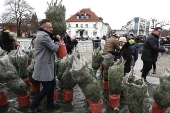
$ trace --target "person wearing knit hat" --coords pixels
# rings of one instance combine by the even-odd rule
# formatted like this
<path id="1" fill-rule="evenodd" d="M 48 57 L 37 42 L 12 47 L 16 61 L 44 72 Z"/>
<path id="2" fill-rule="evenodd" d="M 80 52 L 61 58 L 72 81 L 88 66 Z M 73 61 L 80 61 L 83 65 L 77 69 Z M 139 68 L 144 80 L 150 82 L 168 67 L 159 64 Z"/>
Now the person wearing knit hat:
<path id="1" fill-rule="evenodd" d="M 161 37 L 160 41 L 159 42 L 160 45 L 166 44 L 166 42 L 165 37 Z"/>
<path id="2" fill-rule="evenodd" d="M 75 34 L 74 36 L 73 34 L 70 38 L 73 40 L 76 38 Z"/>
<path id="3" fill-rule="evenodd" d="M 71 38 L 66 32 L 65 35 L 63 39 L 64 42 L 66 46 L 67 52 L 69 54 L 73 53 L 72 52 L 73 47 L 74 47 L 72 43 Z"/>
<path id="4" fill-rule="evenodd" d="M 115 35 L 117 34 L 113 35 L 108 39 L 105 41 L 104 47 L 102 55 L 107 55 L 108 53 L 108 51 L 119 51 L 120 49 L 117 39 L 117 35 Z"/>
<path id="5" fill-rule="evenodd" d="M 168 35 L 166 38 L 166 44 L 170 44 L 170 37 Z"/>
<path id="6" fill-rule="evenodd" d="M 132 55 L 132 50 L 130 44 L 125 37 L 120 37 L 119 40 L 119 44 L 122 48 L 121 47 L 120 51 L 108 51 L 108 53 L 111 53 L 113 55 L 119 56 L 120 59 L 121 57 L 122 56 L 124 60 L 126 60 L 125 64 L 124 65 L 124 75 L 126 75 L 126 73 L 129 73 L 131 69 L 131 65 Z"/>
<path id="7" fill-rule="evenodd" d="M 134 35 L 132 34 L 131 33 L 128 37 L 128 40 L 133 39 L 134 39 Z"/>
<path id="8" fill-rule="evenodd" d="M 71 38 L 71 40 L 73 47 L 77 47 L 75 46 L 79 43 L 78 42 L 75 38 L 76 38 L 76 35 L 73 35 L 69 38 Z"/>
<path id="9" fill-rule="evenodd" d="M 9 52 L 12 50 L 14 50 L 14 47 L 13 42 L 15 41 L 13 37 L 10 35 L 10 31 L 8 30 L 4 30 L 2 34 L 2 49 L 5 50 Z"/>
<path id="10" fill-rule="evenodd" d="M 136 62 L 138 58 L 138 44 L 134 42 L 136 41 L 134 39 L 130 39 L 129 42 L 131 46 L 133 58 L 134 58 L 134 62 Z"/>

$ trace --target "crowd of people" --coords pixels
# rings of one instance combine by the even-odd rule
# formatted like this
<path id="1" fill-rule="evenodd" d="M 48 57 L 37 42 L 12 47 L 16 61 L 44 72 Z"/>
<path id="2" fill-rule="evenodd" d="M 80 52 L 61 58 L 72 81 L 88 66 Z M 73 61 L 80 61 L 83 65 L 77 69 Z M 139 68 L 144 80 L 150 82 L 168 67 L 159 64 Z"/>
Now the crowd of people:
<path id="1" fill-rule="evenodd" d="M 158 53 L 161 52 L 167 52 L 170 50 L 167 48 L 161 48 L 159 42 L 160 44 L 159 38 L 161 34 L 162 30 L 162 28 L 160 27 L 156 27 L 153 31 L 148 37 L 144 36 L 140 36 L 134 37 L 133 33 L 125 37 L 118 37 L 116 34 L 111 36 L 110 38 L 105 41 L 105 44 L 103 48 L 103 55 L 110 53 L 113 55 L 114 55 L 118 56 L 117 60 L 119 60 L 120 57 L 123 57 L 126 62 L 124 65 L 124 75 L 126 75 L 126 73 L 129 73 L 131 69 L 131 63 L 133 59 L 134 65 L 138 58 L 138 43 L 143 43 L 143 49 L 141 59 L 143 62 L 142 74 L 141 77 L 145 80 L 143 81 L 147 82 L 146 78 L 149 72 L 152 68 L 153 65 L 153 74 L 157 73 L 156 72 L 156 62 L 158 57 Z M 168 37 L 166 42 L 168 42 L 169 38 Z"/>
<path id="2" fill-rule="evenodd" d="M 58 51 L 60 44 L 60 40 L 61 40 L 59 35 L 54 36 L 52 33 L 53 30 L 52 25 L 50 21 L 46 19 L 42 19 L 40 23 L 40 27 L 35 38 L 32 39 L 32 43 L 34 44 L 34 56 L 35 60 L 34 71 L 32 76 L 34 80 L 40 81 L 43 87 L 34 100 L 31 105 L 31 108 L 34 113 L 41 113 L 40 108 L 39 110 L 39 105 L 42 99 L 47 95 L 47 108 L 58 108 L 61 106 L 57 103 L 54 103 L 53 98 L 54 90 L 56 85 L 54 69 L 54 65 L 55 59 L 54 54 Z M 112 35 L 111 37 L 107 39 L 106 35 L 102 37 L 101 46 L 103 52 L 102 55 L 106 55 L 109 53 L 116 56 L 114 61 L 118 61 L 122 56 L 126 61 L 124 65 L 124 75 L 125 75 L 131 71 L 131 66 L 133 61 L 135 65 L 135 63 L 138 59 L 138 43 L 144 43 L 143 45 L 143 49 L 141 58 L 143 62 L 142 74 L 141 77 L 145 80 L 143 81 L 147 82 L 146 78 L 148 73 L 152 68 L 152 64 L 156 68 L 155 62 L 157 61 L 158 53 L 161 52 L 167 52 L 170 50 L 166 48 L 160 48 L 159 45 L 159 37 L 162 31 L 162 28 L 158 27 L 156 27 L 151 34 L 147 37 L 143 36 L 139 36 L 135 37 L 131 34 L 126 37 L 120 37 L 116 34 Z M 9 52 L 14 49 L 13 48 L 13 43 L 16 41 L 9 35 L 10 31 L 8 30 L 3 30 L 2 35 L 1 42 L 1 48 Z M 67 54 L 71 54 L 73 49 L 78 43 L 78 42 L 75 35 L 69 36 L 66 32 L 63 40 L 66 46 Z M 170 42 L 169 38 L 164 42 Z M 163 38 L 161 38 L 160 42 L 163 42 Z"/>

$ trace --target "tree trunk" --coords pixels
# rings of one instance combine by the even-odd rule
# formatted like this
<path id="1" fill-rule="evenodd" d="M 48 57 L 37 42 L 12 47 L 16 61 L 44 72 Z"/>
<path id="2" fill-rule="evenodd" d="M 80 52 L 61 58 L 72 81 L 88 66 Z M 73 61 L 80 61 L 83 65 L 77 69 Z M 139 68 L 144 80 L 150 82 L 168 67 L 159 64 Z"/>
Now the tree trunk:
<path id="1" fill-rule="evenodd" d="M 18 37 L 22 37 L 21 28 L 21 20 L 19 20 L 17 24 L 17 35 Z"/>

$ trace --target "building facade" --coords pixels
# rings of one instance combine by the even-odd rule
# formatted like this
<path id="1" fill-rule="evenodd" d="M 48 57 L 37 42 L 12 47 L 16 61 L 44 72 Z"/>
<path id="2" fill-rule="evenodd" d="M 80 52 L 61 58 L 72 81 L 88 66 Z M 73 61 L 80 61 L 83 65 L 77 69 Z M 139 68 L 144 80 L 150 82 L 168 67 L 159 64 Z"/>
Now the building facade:
<path id="1" fill-rule="evenodd" d="M 138 17 L 134 17 L 132 20 L 127 23 L 126 28 L 126 32 L 127 34 L 142 35 L 149 35 L 149 32 L 150 22 L 145 19 Z"/>
<path id="2" fill-rule="evenodd" d="M 76 37 L 80 37 L 80 36 L 93 38 L 96 37 L 102 37 L 104 35 L 108 37 L 110 36 L 110 31 L 111 29 L 108 23 L 104 23 L 102 18 L 97 16 L 97 15 L 88 8 L 87 9 L 83 9 L 79 12 L 78 12 L 72 16 L 68 19 L 66 21 L 67 28 L 67 32 L 70 36 L 72 35 L 76 35 Z"/>

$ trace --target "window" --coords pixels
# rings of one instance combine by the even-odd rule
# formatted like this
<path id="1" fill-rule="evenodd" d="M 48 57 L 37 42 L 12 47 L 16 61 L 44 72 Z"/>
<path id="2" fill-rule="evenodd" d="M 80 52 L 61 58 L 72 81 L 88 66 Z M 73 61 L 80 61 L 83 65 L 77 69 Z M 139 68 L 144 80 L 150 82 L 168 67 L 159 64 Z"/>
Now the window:
<path id="1" fill-rule="evenodd" d="M 88 31 L 85 31 L 85 35 L 88 36 Z"/>
<path id="2" fill-rule="evenodd" d="M 68 24 L 68 27 L 71 27 L 71 24 Z"/>
<path id="3" fill-rule="evenodd" d="M 85 24 L 85 27 L 88 28 L 88 24 Z"/>
<path id="4" fill-rule="evenodd" d="M 83 24 L 81 24 L 80 27 L 83 28 Z"/>
<path id="5" fill-rule="evenodd" d="M 97 36 L 97 31 L 93 31 L 93 36 Z"/>
<path id="6" fill-rule="evenodd" d="M 87 14 L 86 17 L 86 19 L 89 19 L 90 17 L 91 16 Z"/>
<path id="7" fill-rule="evenodd" d="M 93 27 L 96 28 L 97 27 L 96 24 L 93 24 Z"/>
<path id="8" fill-rule="evenodd" d="M 76 24 L 76 27 L 78 27 L 78 24 Z"/>
<path id="9" fill-rule="evenodd" d="M 78 36 L 78 31 L 76 31 L 76 36 Z"/>
<path id="10" fill-rule="evenodd" d="M 75 18 L 80 19 L 80 16 L 78 15 L 75 16 L 77 17 Z"/>
<path id="11" fill-rule="evenodd" d="M 81 18 L 81 19 L 85 19 L 85 17 L 82 13 Z"/>

